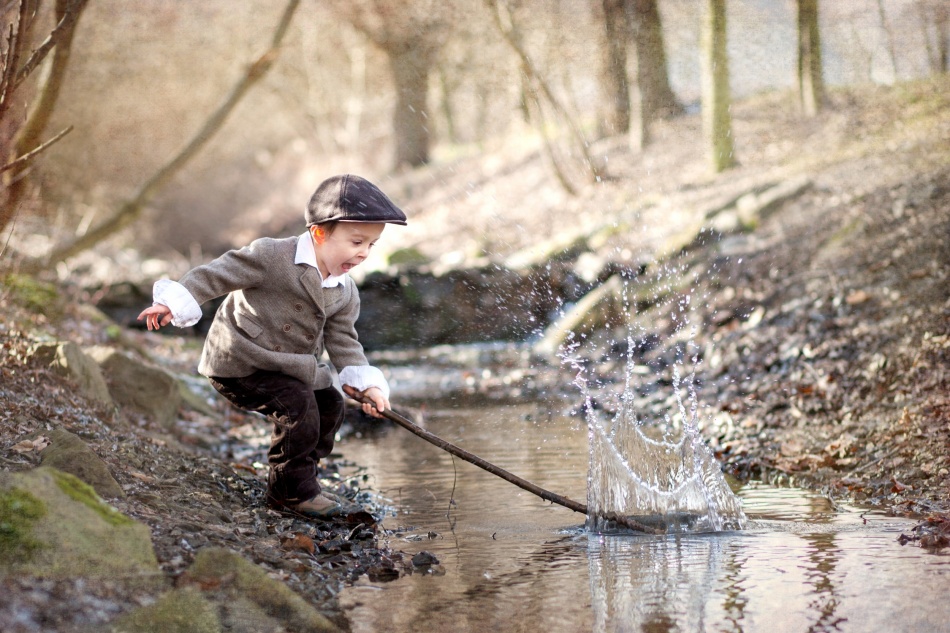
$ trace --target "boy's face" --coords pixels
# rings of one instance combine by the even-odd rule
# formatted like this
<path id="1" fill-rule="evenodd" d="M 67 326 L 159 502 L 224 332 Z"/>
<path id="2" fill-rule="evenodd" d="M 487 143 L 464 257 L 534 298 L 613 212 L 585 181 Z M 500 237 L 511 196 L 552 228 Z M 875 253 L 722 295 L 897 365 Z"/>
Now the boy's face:
<path id="1" fill-rule="evenodd" d="M 340 222 L 332 233 L 326 237 L 322 244 L 314 240 L 316 257 L 319 268 L 324 277 L 341 275 L 348 272 L 367 258 L 372 247 L 379 238 L 385 227 L 385 223 Z"/>

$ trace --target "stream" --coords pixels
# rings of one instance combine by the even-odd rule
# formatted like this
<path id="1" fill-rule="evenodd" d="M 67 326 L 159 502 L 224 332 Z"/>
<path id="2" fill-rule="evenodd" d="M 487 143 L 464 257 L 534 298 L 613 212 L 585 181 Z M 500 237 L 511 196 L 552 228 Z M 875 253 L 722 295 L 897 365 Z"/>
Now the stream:
<path id="1" fill-rule="evenodd" d="M 950 630 L 950 602 L 945 598 L 950 574 L 950 556 L 898 543 L 900 533 L 909 534 L 915 522 L 833 504 L 828 498 L 803 490 L 748 484 L 738 491 L 748 522 L 745 530 L 663 536 L 588 533 L 583 516 L 547 502 L 446 453 L 396 426 L 368 436 L 346 438 L 336 446 L 346 461 L 360 465 L 360 475 L 388 509 L 381 527 L 391 532 L 388 545 L 411 556 L 424 551 L 436 556 L 438 564 L 413 568 L 415 572 L 389 582 L 372 582 L 365 575 L 339 595 L 354 632 L 607 631 L 717 631 L 770 632 L 868 631 L 915 632 Z M 544 403 L 512 406 L 472 406 L 460 400 L 431 405 L 424 418 L 428 430 L 548 490 L 585 503 L 587 497 L 588 435 L 584 420 L 546 415 Z"/>

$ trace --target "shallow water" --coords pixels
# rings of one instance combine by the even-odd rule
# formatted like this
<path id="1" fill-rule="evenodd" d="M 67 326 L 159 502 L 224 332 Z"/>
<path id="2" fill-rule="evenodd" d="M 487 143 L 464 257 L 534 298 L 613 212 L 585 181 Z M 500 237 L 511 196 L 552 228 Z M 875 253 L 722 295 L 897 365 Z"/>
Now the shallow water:
<path id="1" fill-rule="evenodd" d="M 908 533 L 914 522 L 866 514 L 855 508 L 837 508 L 822 496 L 799 490 L 750 485 L 738 491 L 750 523 L 746 531 L 670 536 L 599 535 L 585 532 L 583 516 L 544 501 L 429 444 L 397 427 L 373 437 L 347 440 L 337 446 L 344 456 L 371 472 L 370 484 L 392 507 L 382 526 L 395 532 L 388 544 L 409 555 L 425 550 L 440 559 L 436 567 L 388 582 L 373 582 L 364 577 L 340 594 L 354 632 L 417 631 L 741 631 L 745 632 L 874 631 L 950 631 L 950 601 L 946 600 L 950 558 L 896 542 L 900 532 Z M 582 421 L 539 416 L 540 405 L 468 409 L 444 408 L 427 416 L 427 429 L 550 491 L 585 502 L 588 458 L 586 427 Z"/>

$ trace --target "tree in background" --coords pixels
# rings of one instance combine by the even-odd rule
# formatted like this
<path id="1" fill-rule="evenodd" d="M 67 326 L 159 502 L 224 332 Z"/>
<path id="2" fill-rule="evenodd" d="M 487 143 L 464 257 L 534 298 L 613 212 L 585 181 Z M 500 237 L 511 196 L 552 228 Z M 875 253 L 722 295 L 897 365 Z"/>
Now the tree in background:
<path id="1" fill-rule="evenodd" d="M 600 136 L 607 136 L 624 133 L 629 129 L 631 112 L 630 91 L 627 73 L 627 48 L 630 37 L 630 32 L 626 7 L 628 0 L 601 0 L 599 17 L 603 20 L 603 27 L 600 31 L 602 39 L 600 44 L 601 62 L 599 83 L 603 110 L 598 122 Z"/>
<path id="2" fill-rule="evenodd" d="M 731 103 L 727 49 L 726 8 L 726 0 L 706 0 L 701 39 L 702 77 L 702 111 L 703 133 L 711 168 L 716 174 L 736 165 L 732 133 L 730 110 Z"/>
<path id="3" fill-rule="evenodd" d="M 798 57 L 797 82 L 800 102 L 803 112 L 809 116 L 815 116 L 822 107 L 825 96 L 822 69 L 822 58 L 819 25 L 819 15 L 818 0 L 798 0 L 798 30 Z"/>
<path id="4" fill-rule="evenodd" d="M 656 0 L 601 0 L 600 16 L 603 21 L 600 83 L 605 106 L 600 129 L 602 135 L 630 132 L 637 149 L 647 144 L 649 123 L 656 119 L 680 113 L 682 108 L 670 86 L 661 19 Z M 628 79 L 628 46 L 631 41 L 634 47 L 633 61 L 635 66 L 633 82 Z"/>
<path id="5" fill-rule="evenodd" d="M 946 73 L 950 68 L 950 4 L 945 0 L 918 0 L 916 6 L 923 33 L 923 37 L 931 69 L 938 73 Z"/>
<path id="6" fill-rule="evenodd" d="M 453 12 L 451 2 L 440 2 L 436 0 L 333 0 L 330 4 L 338 15 L 357 29 L 386 55 L 393 82 L 395 101 L 392 114 L 392 127 L 394 147 L 393 165 L 395 169 L 420 166 L 429 162 L 431 145 L 428 98 L 430 73 L 435 69 L 436 57 L 451 30 Z"/>
<path id="7" fill-rule="evenodd" d="M 9 138 L 13 137 L 12 147 L 2 147 L 4 182 L 7 188 L 6 195 L 0 210 L 0 231 L 6 228 L 14 218 L 26 191 L 28 171 L 33 158 L 68 133 L 71 128 L 66 128 L 45 142 L 41 140 L 54 110 L 65 75 L 76 25 L 88 0 L 57 0 L 55 8 L 55 26 L 43 42 L 24 60 L 26 49 L 32 45 L 33 31 L 39 8 L 39 0 L 21 0 L 16 4 L 8 5 L 3 21 L 7 35 L 2 53 L 2 74 L 0 78 L 0 121 L 4 130 L 4 146 Z M 14 104 L 14 95 L 18 94 L 26 81 L 51 51 L 55 51 L 53 61 L 45 79 L 39 87 L 35 105 L 20 128 L 23 115 Z"/>
<path id="8" fill-rule="evenodd" d="M 648 121 L 681 113 L 683 109 L 672 90 L 669 79 L 661 19 L 657 0 L 628 0 L 632 14 L 632 31 L 637 60 L 637 82 L 641 96 L 643 113 Z"/>

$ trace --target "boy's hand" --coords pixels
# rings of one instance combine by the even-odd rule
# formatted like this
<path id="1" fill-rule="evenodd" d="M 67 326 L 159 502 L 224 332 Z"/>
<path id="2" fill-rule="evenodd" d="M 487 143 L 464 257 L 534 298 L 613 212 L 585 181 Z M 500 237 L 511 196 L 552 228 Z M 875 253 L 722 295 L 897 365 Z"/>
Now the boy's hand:
<path id="1" fill-rule="evenodd" d="M 173 318 L 170 310 L 167 306 L 160 304 L 156 304 L 142 311 L 136 320 L 141 320 L 145 317 L 148 330 L 158 330 L 161 326 L 165 326 L 169 324 Z"/>
<path id="2" fill-rule="evenodd" d="M 371 387 L 362 392 L 349 385 L 343 385 L 343 390 L 352 397 L 355 394 L 359 394 L 368 399 L 373 401 L 373 404 L 367 403 L 361 403 L 361 407 L 364 413 L 372 417 L 380 419 L 384 417 L 378 412 L 389 410 L 391 407 L 389 402 L 384 396 L 381 390 L 376 387 Z"/>

